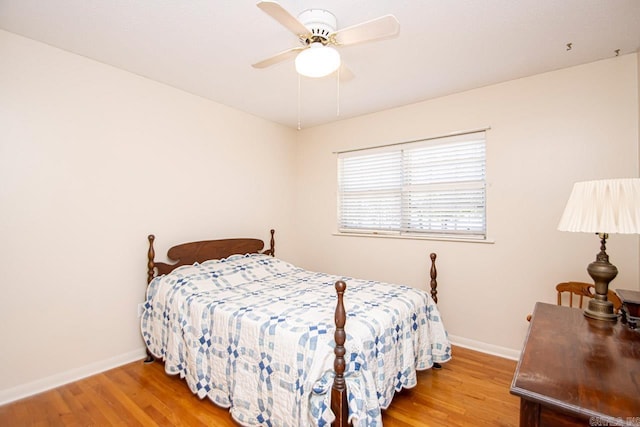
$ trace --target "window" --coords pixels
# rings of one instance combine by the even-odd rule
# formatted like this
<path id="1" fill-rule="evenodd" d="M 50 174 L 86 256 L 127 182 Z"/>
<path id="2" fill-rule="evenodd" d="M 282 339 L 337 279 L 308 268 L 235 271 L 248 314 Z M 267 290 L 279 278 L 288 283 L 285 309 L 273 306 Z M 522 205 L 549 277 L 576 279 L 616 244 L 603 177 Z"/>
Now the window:
<path id="1" fill-rule="evenodd" d="M 338 157 L 338 226 L 340 232 L 383 234 L 403 234 L 437 237 L 461 237 L 479 239 L 486 239 L 485 190 L 485 131 L 457 135 L 340 153 Z"/>

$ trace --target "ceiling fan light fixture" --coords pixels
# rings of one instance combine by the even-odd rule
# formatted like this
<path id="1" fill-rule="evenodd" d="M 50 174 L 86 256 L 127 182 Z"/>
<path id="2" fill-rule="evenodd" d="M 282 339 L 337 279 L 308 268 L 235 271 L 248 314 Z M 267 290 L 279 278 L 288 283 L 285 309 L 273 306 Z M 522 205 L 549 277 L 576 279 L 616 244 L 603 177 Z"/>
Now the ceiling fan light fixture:
<path id="1" fill-rule="evenodd" d="M 308 77 L 317 78 L 326 76 L 332 73 L 338 69 L 341 63 L 340 56 L 337 50 L 330 46 L 326 46 L 319 42 L 313 42 L 308 49 L 305 49 L 296 56 L 295 63 L 296 71 L 301 75 Z"/>

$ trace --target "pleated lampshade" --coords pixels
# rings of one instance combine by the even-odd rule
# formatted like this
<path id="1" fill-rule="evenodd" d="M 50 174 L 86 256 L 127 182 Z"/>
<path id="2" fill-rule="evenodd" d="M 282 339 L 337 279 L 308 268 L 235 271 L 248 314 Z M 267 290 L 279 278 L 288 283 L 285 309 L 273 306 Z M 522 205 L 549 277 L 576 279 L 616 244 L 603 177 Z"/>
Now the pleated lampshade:
<path id="1" fill-rule="evenodd" d="M 640 178 L 628 178 L 624 179 L 612 179 L 589 181 L 575 183 L 557 229 L 561 231 L 602 233 L 613 234 L 617 233 L 626 234 L 640 234 Z"/>

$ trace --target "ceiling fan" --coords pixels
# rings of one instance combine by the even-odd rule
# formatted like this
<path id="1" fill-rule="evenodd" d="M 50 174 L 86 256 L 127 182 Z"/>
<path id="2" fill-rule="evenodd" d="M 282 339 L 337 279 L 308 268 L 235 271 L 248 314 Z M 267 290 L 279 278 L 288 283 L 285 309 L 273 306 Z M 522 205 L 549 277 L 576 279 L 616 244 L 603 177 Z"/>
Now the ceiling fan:
<path id="1" fill-rule="evenodd" d="M 398 20 L 392 15 L 386 15 L 358 24 L 338 30 L 336 17 L 328 11 L 321 9 L 307 9 L 295 17 L 275 1 L 258 1 L 257 6 L 266 13 L 298 37 L 301 45 L 283 51 L 251 65 L 255 68 L 264 68 L 295 57 L 296 70 L 299 74 L 309 77 L 324 77 L 336 71 L 341 66 L 340 55 L 334 47 L 347 46 L 397 36 L 400 28 Z"/>

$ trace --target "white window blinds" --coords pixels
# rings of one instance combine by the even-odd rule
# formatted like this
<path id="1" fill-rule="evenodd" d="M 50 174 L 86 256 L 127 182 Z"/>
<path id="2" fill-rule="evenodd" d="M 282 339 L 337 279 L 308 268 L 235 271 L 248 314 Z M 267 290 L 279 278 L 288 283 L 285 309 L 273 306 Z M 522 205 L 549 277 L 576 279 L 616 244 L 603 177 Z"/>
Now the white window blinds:
<path id="1" fill-rule="evenodd" d="M 467 236 L 475 238 L 486 238 L 485 197 L 485 131 L 342 153 L 338 157 L 338 210 L 339 231 L 344 232 Z"/>

